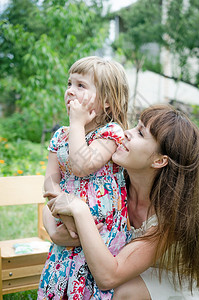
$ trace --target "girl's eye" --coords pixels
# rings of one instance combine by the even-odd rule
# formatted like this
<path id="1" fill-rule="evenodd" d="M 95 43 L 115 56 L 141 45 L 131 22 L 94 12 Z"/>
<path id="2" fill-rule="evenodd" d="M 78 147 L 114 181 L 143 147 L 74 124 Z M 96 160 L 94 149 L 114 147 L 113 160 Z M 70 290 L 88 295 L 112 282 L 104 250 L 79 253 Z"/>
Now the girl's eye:
<path id="1" fill-rule="evenodd" d="M 68 85 L 66 86 L 71 87 L 71 82 L 68 82 Z"/>
<path id="2" fill-rule="evenodd" d="M 79 82 L 79 87 L 84 88 L 84 85 L 80 83 Z"/>

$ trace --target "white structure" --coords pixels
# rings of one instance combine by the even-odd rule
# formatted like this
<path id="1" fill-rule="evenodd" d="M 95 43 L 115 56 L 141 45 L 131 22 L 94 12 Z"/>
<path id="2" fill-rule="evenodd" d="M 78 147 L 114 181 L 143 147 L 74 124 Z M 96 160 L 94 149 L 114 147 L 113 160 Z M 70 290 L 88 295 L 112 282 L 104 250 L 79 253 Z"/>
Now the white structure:
<path id="1" fill-rule="evenodd" d="M 142 72 L 140 71 L 139 75 L 136 99 L 135 106 L 143 108 L 151 104 L 164 103 L 169 103 L 172 99 L 188 105 L 199 105 L 199 89 L 188 84 L 181 82 L 176 83 L 174 80 L 165 78 L 165 77 L 149 71 Z M 162 48 L 160 53 L 163 70 L 164 74 L 171 77 L 172 75 L 172 63 L 173 63 L 171 55 L 166 49 Z M 135 72 L 135 68 L 132 67 L 132 69 L 126 69 L 130 90 L 131 99 L 129 104 L 130 110 L 133 103 L 134 88 L 136 75 Z M 109 38 L 112 43 L 119 33 L 119 18 L 116 18 L 110 22 L 110 36 Z M 123 7 L 129 6 L 138 0 L 127 0 L 120 3 L 117 1 L 109 0 L 109 4 L 113 4 L 112 5 L 111 11 L 117 11 Z M 167 16 L 167 11 L 166 4 L 171 0 L 162 0 L 163 18 L 164 23 Z M 185 10 L 189 4 L 189 0 L 184 0 L 184 4 Z M 109 47 L 109 51 L 106 51 L 106 56 L 109 58 L 112 54 Z M 193 65 L 193 69 L 196 68 L 196 64 L 191 61 L 191 65 Z M 152 52 L 154 53 L 154 48 Z"/>
<path id="2" fill-rule="evenodd" d="M 168 79 L 155 73 L 148 71 L 140 72 L 139 76 L 138 85 L 138 92 L 136 98 L 136 106 L 143 108 L 148 106 L 148 105 L 167 102 L 171 100 L 176 100 L 185 104 L 199 105 L 199 89 L 195 88 L 188 84 L 182 82 L 176 83 L 173 79 Z M 130 89 L 130 93 L 131 99 L 133 98 L 135 81 L 136 76 L 134 67 L 131 69 L 126 69 L 127 76 Z M 131 108 L 132 102 L 130 101 L 129 105 Z"/>

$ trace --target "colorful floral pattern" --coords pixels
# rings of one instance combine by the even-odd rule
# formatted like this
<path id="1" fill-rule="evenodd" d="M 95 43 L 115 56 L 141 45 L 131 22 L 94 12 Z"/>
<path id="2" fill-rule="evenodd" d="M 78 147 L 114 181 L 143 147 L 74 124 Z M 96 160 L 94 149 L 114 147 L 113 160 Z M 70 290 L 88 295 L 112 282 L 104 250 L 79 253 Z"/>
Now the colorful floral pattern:
<path id="1" fill-rule="evenodd" d="M 81 197 L 89 205 L 92 215 L 97 217 L 97 222 L 104 222 L 103 231 L 100 233 L 105 243 L 113 255 L 117 255 L 121 248 L 126 244 L 127 234 L 127 209 L 125 181 L 123 175 L 123 169 L 111 160 L 95 173 L 85 177 L 77 177 L 72 173 L 68 156 L 69 152 L 68 141 L 68 137 L 69 127 L 62 127 L 55 132 L 48 149 L 57 153 L 61 175 L 61 180 L 60 185 L 63 191 L 68 193 L 72 192 Z M 38 293 L 38 299 L 51 299 L 55 300 L 60 299 L 68 299 L 72 300 L 81 299 L 100 299 L 107 300 L 112 298 L 113 290 L 102 292 L 97 286 L 89 270 L 81 247 L 61 247 L 53 243 L 50 248 L 48 257 L 42 273 Z M 86 136 L 87 145 L 96 139 L 113 139 L 118 146 L 123 138 L 123 131 L 119 125 L 115 123 L 110 123 L 90 133 Z M 82 155 L 81 148 L 79 154 Z M 60 219 L 57 223 L 60 224 Z"/>

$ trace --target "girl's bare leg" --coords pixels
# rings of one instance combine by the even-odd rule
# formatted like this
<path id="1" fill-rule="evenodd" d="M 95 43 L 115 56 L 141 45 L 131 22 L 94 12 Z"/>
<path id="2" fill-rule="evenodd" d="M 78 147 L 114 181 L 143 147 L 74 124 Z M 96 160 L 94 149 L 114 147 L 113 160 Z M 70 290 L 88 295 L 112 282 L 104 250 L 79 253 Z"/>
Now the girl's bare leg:
<path id="1" fill-rule="evenodd" d="M 118 287 L 114 290 L 114 293 L 113 300 L 151 300 L 151 298 L 148 290 L 143 280 L 139 275 L 138 277 L 137 277 Z"/>

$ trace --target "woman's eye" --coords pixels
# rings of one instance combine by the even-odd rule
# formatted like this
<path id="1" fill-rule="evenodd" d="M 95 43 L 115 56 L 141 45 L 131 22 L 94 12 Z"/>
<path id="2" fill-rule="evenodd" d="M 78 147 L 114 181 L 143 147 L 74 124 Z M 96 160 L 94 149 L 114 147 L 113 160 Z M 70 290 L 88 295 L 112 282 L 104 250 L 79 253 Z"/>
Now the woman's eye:
<path id="1" fill-rule="evenodd" d="M 138 131 L 139 135 L 143 137 L 143 135 L 141 131 L 139 129 Z"/>

